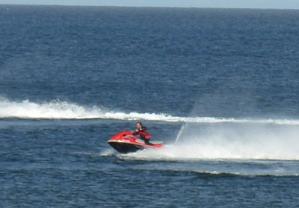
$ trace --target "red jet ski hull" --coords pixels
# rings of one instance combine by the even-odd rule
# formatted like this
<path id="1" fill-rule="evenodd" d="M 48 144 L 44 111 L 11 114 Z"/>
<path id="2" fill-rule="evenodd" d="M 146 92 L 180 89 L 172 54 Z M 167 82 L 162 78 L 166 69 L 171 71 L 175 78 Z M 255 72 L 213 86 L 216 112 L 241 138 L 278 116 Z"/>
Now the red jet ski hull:
<path id="1" fill-rule="evenodd" d="M 159 149 L 163 147 L 163 144 L 160 143 L 146 144 L 141 140 L 134 136 L 131 131 L 123 131 L 125 132 L 121 132 L 115 135 L 109 140 L 108 139 L 108 144 L 110 145 L 116 150 L 121 153 L 127 153 L 134 152 L 145 149 Z"/>

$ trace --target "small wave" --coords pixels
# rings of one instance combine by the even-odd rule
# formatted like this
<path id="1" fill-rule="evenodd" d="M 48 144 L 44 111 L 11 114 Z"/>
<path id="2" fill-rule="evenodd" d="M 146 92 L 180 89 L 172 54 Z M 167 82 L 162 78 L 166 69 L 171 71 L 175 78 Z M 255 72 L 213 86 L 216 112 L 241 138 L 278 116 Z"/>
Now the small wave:
<path id="1" fill-rule="evenodd" d="M 193 174 L 202 177 L 253 177 L 274 177 L 272 176 L 279 177 L 298 177 L 299 175 L 298 173 L 290 172 L 286 172 L 277 173 L 274 171 L 268 171 L 268 172 L 256 170 L 252 171 L 253 170 L 239 171 L 241 172 L 235 171 L 237 172 L 229 171 L 225 171 L 205 170 L 183 169 L 177 168 L 157 168 L 153 169 L 147 168 L 138 168 L 135 170 L 142 170 L 147 171 L 152 170 L 150 171 L 169 172 L 176 173 L 181 174 L 179 173 L 184 173 L 184 175 L 188 174 Z"/>
<path id="2" fill-rule="evenodd" d="M 122 154 L 116 155 L 119 159 L 126 161 L 145 161 L 142 163 L 138 163 L 132 168 L 141 171 L 153 171 L 166 172 L 189 174 L 198 175 L 202 177 L 252 177 L 259 176 L 257 177 L 279 176 L 283 177 L 286 176 L 299 177 L 298 161 L 296 160 L 288 161 L 282 160 L 238 159 L 215 159 L 196 158 L 188 159 L 179 155 L 178 156 L 169 158 L 161 153 L 159 157 L 157 157 L 157 150 L 154 155 L 154 151 L 144 151 L 135 153 L 123 155 Z"/>
<path id="3" fill-rule="evenodd" d="M 0 119 L 8 119 L 12 118 L 23 119 L 70 119 L 74 120 L 87 119 L 104 119 L 127 120 L 141 120 L 156 121 L 180 123 L 240 123 L 265 124 L 288 125 L 299 125 L 299 120 L 281 119 L 244 119 L 228 118 L 206 117 L 185 117 L 175 116 L 163 113 L 150 113 L 128 112 L 122 112 L 110 110 L 103 107 L 97 106 L 88 107 L 73 103 L 64 101 L 56 100 L 48 102 L 43 102 L 39 103 L 28 100 L 16 101 L 12 101 L 4 97 L 0 97 Z"/>
<path id="4" fill-rule="evenodd" d="M 100 156 L 105 157 L 107 157 L 115 155 L 115 152 L 111 149 L 106 149 L 102 151 L 101 150 Z"/>

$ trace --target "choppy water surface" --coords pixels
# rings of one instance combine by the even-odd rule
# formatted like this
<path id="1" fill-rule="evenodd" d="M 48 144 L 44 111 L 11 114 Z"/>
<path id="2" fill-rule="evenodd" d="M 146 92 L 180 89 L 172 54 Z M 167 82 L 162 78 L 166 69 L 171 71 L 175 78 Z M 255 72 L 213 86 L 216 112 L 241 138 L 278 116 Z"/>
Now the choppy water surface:
<path id="1" fill-rule="evenodd" d="M 83 7 L 56 7 L 0 6 L 0 200 L 1 207 L 207 207 L 299 207 L 299 201 L 299 139 L 299 90 L 298 53 L 299 43 L 299 12 L 295 10 L 244 10 Z M 106 142 L 113 134 L 126 129 L 133 129 L 135 120 L 143 120 L 155 139 L 166 143 L 166 147 L 160 151 L 143 151 L 124 155 L 114 152 Z"/>

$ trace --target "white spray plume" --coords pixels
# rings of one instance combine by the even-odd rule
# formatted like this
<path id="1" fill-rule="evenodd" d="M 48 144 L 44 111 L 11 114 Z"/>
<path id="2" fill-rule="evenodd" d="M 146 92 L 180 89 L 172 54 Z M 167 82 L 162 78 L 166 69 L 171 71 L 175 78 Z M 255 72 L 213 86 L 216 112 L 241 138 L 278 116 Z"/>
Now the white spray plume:
<path id="1" fill-rule="evenodd" d="M 245 160 L 249 159 L 268 160 L 299 160 L 299 128 L 296 126 L 281 126 L 269 124 L 258 124 L 215 124 L 202 125 L 193 123 L 185 125 L 180 132 L 175 144 L 167 146 L 160 151 L 145 151 L 133 156 L 144 158 L 153 158 L 165 160 L 195 160 L 218 159 L 237 159 Z"/>

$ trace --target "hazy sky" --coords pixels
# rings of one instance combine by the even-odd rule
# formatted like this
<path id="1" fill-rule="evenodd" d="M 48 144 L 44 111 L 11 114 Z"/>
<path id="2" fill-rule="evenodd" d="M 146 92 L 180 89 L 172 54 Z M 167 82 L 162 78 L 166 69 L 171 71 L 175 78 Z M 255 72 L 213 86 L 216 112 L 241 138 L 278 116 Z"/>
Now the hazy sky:
<path id="1" fill-rule="evenodd" d="M 44 4 L 67 5 L 82 5 L 117 6 L 147 6 L 170 7 L 209 7 L 232 8 L 265 8 L 288 9 L 299 9 L 299 0 L 0 0 L 0 4 Z"/>

